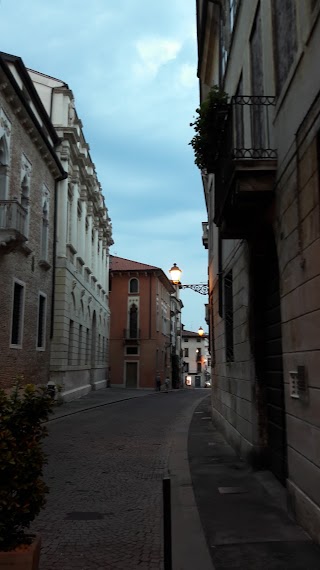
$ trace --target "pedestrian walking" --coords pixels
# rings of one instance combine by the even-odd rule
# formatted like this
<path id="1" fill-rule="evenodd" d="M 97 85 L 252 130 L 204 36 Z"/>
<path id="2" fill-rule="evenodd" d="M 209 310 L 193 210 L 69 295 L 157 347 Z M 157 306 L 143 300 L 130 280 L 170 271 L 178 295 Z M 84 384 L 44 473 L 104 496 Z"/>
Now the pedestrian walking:
<path id="1" fill-rule="evenodd" d="M 170 384 L 170 379 L 167 375 L 165 381 L 165 391 L 168 392 Z"/>
<path id="2" fill-rule="evenodd" d="M 161 390 L 161 380 L 159 372 L 157 372 L 156 377 L 156 390 L 159 391 Z"/>

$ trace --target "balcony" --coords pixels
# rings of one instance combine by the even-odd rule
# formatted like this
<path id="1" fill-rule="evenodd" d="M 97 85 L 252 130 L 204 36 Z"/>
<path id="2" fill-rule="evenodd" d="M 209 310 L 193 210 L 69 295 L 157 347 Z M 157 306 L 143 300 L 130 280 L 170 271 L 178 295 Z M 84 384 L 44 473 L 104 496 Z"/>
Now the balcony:
<path id="1" fill-rule="evenodd" d="M 11 251 L 15 246 L 27 241 L 27 212 L 17 200 L 0 200 L 0 245 Z"/>
<path id="2" fill-rule="evenodd" d="M 125 343 L 138 343 L 140 338 L 141 338 L 141 330 L 139 329 L 134 328 L 130 329 L 124 329 L 123 334 L 123 336 Z"/>
<path id="3" fill-rule="evenodd" d="M 277 164 L 277 152 L 272 136 L 272 122 L 276 101 L 274 97 L 258 96 L 234 96 L 229 104 L 225 106 L 223 124 L 218 137 L 217 151 L 215 157 L 215 216 L 214 221 L 220 229 L 221 237 L 226 238 L 246 238 L 255 233 L 255 229 L 263 224 L 273 199 Z"/>
<path id="4" fill-rule="evenodd" d="M 205 249 L 208 249 L 208 231 L 209 227 L 208 222 L 202 222 L 202 242 Z"/>

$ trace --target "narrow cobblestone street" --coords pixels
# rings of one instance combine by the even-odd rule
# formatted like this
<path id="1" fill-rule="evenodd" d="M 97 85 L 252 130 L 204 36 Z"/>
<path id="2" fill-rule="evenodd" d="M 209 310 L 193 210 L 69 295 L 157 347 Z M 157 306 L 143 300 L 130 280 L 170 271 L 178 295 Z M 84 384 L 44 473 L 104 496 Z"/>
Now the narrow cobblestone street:
<path id="1" fill-rule="evenodd" d="M 203 390 L 152 394 L 56 419 L 49 423 L 49 436 L 45 446 L 50 460 L 45 470 L 45 478 L 50 488 L 46 509 L 41 513 L 32 528 L 42 536 L 41 570 L 105 570 L 162 569 L 162 477 L 167 474 L 169 454 L 176 424 L 182 415 L 191 415 L 194 405 L 206 395 Z"/>

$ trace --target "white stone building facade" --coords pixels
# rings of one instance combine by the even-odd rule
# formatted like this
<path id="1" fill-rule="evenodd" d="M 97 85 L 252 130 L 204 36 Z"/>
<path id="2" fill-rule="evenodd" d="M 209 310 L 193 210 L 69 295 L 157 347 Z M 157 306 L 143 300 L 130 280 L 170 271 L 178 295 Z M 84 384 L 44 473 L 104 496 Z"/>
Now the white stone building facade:
<path id="1" fill-rule="evenodd" d="M 82 128 L 82 124 L 75 109 L 73 94 L 66 83 L 29 69 L 32 81 L 61 140 L 58 154 L 68 177 L 59 183 L 57 190 L 54 308 L 53 333 L 51 342 L 50 381 L 61 393 L 64 400 L 70 400 L 81 396 L 92 390 L 105 387 L 108 381 L 109 358 L 108 354 L 110 318 L 109 301 L 109 248 L 112 243 L 112 228 L 102 191 Z"/>
<path id="2" fill-rule="evenodd" d="M 203 102 L 213 85 L 219 85 L 228 95 L 229 106 L 220 115 L 212 139 L 217 141 L 214 167 L 202 174 L 208 215 L 209 312 L 213 383 L 212 392 L 212 409 L 214 421 L 241 454 L 258 466 L 270 469 L 285 486 L 298 521 L 320 542 L 320 399 L 320 336 L 320 229 L 319 192 L 320 104 L 319 48 L 320 42 L 320 2 L 316 0 L 284 2 L 280 0 L 253 0 L 212 2 L 197 0 L 197 11 L 200 93 Z"/>
<path id="3" fill-rule="evenodd" d="M 208 340 L 207 336 L 201 336 L 196 332 L 183 329 L 182 332 L 182 339 L 181 346 L 182 350 L 183 372 L 183 379 L 185 387 L 203 388 L 209 377 L 208 370 L 208 362 L 211 360 L 208 352 Z"/>

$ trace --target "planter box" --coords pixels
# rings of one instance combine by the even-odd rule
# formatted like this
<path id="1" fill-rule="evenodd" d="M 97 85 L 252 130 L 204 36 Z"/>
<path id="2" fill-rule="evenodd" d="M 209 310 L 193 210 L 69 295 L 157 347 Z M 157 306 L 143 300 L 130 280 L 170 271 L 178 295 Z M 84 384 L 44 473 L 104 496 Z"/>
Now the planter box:
<path id="1" fill-rule="evenodd" d="M 41 541 L 40 537 L 35 537 L 34 541 L 29 545 L 22 545 L 14 550 L 6 552 L 0 550 L 0 570 L 38 570 L 39 566 L 40 554 Z"/>

